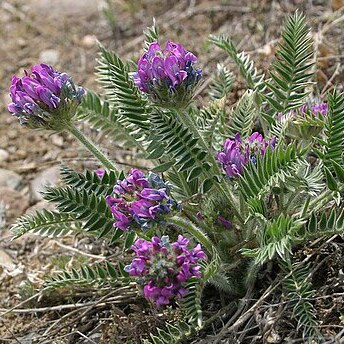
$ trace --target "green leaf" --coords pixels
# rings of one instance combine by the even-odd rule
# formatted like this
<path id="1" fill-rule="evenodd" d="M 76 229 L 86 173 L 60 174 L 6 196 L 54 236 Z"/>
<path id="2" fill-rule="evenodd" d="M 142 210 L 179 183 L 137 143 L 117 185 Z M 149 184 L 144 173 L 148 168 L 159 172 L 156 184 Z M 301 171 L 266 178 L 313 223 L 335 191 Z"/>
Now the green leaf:
<path id="1" fill-rule="evenodd" d="M 221 98 L 216 100 L 212 102 L 207 106 L 202 108 L 196 116 L 198 126 L 202 136 L 207 145 L 217 151 L 221 149 L 223 145 L 223 141 L 228 137 L 229 126 L 228 125 L 228 116 L 225 110 L 225 98 Z"/>
<path id="2" fill-rule="evenodd" d="M 254 125 L 256 115 L 254 99 L 255 95 L 251 90 L 247 90 L 239 101 L 231 115 L 231 119 L 228 136 L 234 138 L 238 132 L 244 140 L 246 138 L 252 133 L 252 129 Z"/>
<path id="3" fill-rule="evenodd" d="M 150 44 L 159 40 L 159 30 L 157 26 L 155 18 L 153 18 L 153 22 L 152 26 L 146 28 L 146 29 L 144 32 L 145 40 L 144 44 L 145 48 L 145 51 L 147 51 Z"/>
<path id="4" fill-rule="evenodd" d="M 113 188 L 117 181 L 117 177 L 115 171 L 105 171 L 102 177 L 100 179 L 96 172 L 87 170 L 83 173 L 79 173 L 64 165 L 62 165 L 60 169 L 61 171 L 61 177 L 65 184 L 73 187 L 79 190 L 84 190 L 91 191 L 97 196 L 101 195 L 106 196 L 112 193 Z"/>
<path id="5" fill-rule="evenodd" d="M 232 87 L 233 81 L 234 78 L 232 73 L 222 64 L 218 64 L 217 69 L 210 86 L 210 90 L 209 92 L 211 99 L 216 100 L 222 99 L 223 98 L 227 96 Z"/>
<path id="6" fill-rule="evenodd" d="M 256 158 L 256 163 L 249 163 L 239 181 L 240 189 L 246 201 L 251 205 L 255 204 L 274 188 L 279 187 L 280 183 L 291 177 L 300 167 L 303 163 L 302 157 L 304 153 L 304 150 L 299 150 L 295 144 L 289 144 L 286 148 L 282 146 L 276 148 L 272 151 L 270 147 L 266 151 L 264 157 L 258 156 Z"/>
<path id="7" fill-rule="evenodd" d="M 304 339 L 311 342 L 322 342 L 323 340 L 319 330 L 319 324 L 316 318 L 316 313 L 311 299 L 316 295 L 310 279 L 310 271 L 309 266 L 298 262 L 291 264 L 291 262 L 280 264 L 284 272 L 285 278 L 282 278 L 283 284 L 283 288 L 289 302 L 289 305 L 292 309 L 293 318 L 297 321 L 297 330 L 302 330 L 303 336 Z"/>
<path id="8" fill-rule="evenodd" d="M 12 225 L 11 230 L 13 234 L 15 239 L 29 232 L 37 234 L 43 236 L 55 237 L 64 236 L 71 234 L 76 234 L 82 231 L 81 227 L 82 223 L 78 218 L 76 213 L 60 213 L 53 211 L 44 210 L 38 211 L 34 214 L 30 215 L 26 215 L 19 217 L 14 225 Z"/>
<path id="9" fill-rule="evenodd" d="M 164 172 L 168 170 L 173 166 L 175 165 L 175 162 L 173 161 L 169 161 L 171 162 L 167 162 L 157 166 L 152 169 L 153 172 L 160 173 Z"/>
<path id="10" fill-rule="evenodd" d="M 309 92 L 304 91 L 310 87 L 313 74 L 311 71 L 313 65 L 312 61 L 314 53 L 312 49 L 312 39 L 305 21 L 305 18 L 302 13 L 296 11 L 293 15 L 289 16 L 282 33 L 282 41 L 279 45 L 276 55 L 276 60 L 272 65 L 272 70 L 270 74 L 271 79 L 266 84 L 270 92 L 264 96 L 265 100 L 271 105 L 271 109 L 267 113 L 265 117 L 270 117 L 272 120 L 277 113 L 281 113 L 285 114 L 290 110 L 300 107 L 304 102 Z"/>
<path id="11" fill-rule="evenodd" d="M 176 117 L 171 113 L 156 112 L 156 113 L 151 114 L 152 133 L 153 139 L 151 145 L 147 148 L 154 151 L 156 146 L 155 142 L 163 142 L 162 147 L 164 148 L 164 152 L 161 156 L 161 158 L 164 162 L 162 166 L 163 170 L 167 170 L 167 168 L 175 167 L 177 172 L 175 173 L 181 173 L 186 172 L 187 177 L 185 182 L 189 182 L 196 178 L 201 174 L 206 173 L 209 175 L 208 171 L 210 166 L 208 163 L 208 153 L 202 148 L 198 138 L 182 123 L 178 121 Z M 161 169 L 158 166 L 158 171 Z"/>
<path id="12" fill-rule="evenodd" d="M 338 163 L 333 160 L 331 162 L 334 170 L 338 179 L 341 183 L 344 183 L 344 168 L 338 164 Z"/>
<path id="13" fill-rule="evenodd" d="M 107 261 L 104 263 L 96 263 L 92 266 L 87 264 L 83 266 L 78 270 L 74 269 L 70 271 L 65 271 L 56 273 L 45 279 L 44 289 L 55 289 L 75 286 L 79 288 L 82 286 L 111 286 L 128 283 L 128 275 L 123 271 L 123 267 L 119 264 L 114 265 Z"/>
<path id="14" fill-rule="evenodd" d="M 330 190 L 335 191 L 337 190 L 337 184 L 335 179 L 332 174 L 328 168 L 324 166 L 325 173 L 326 177 L 327 185 Z"/>
<path id="15" fill-rule="evenodd" d="M 201 189 L 203 194 L 207 193 L 212 187 L 214 183 L 214 181 L 211 177 L 211 179 L 206 179 L 202 184 L 202 185 Z"/>
<path id="16" fill-rule="evenodd" d="M 325 119 L 325 129 L 324 131 L 325 137 L 321 143 L 322 145 L 322 154 L 320 157 L 324 163 L 325 166 L 333 172 L 334 167 L 332 163 L 333 161 L 343 167 L 342 154 L 343 156 L 344 134 L 343 136 L 344 128 L 344 93 L 339 93 L 335 90 L 329 95 L 328 102 L 329 109 Z"/>
<path id="17" fill-rule="evenodd" d="M 72 212 L 78 214 L 77 218 L 86 222 L 83 226 L 84 231 L 93 231 L 99 234 L 102 234 L 112 232 L 121 232 L 120 230 L 113 227 L 113 219 L 109 208 L 106 204 L 104 197 L 98 196 L 94 193 L 85 189 L 79 190 L 70 186 L 64 187 L 47 187 L 45 191 L 42 193 L 44 198 L 50 202 L 56 203 L 60 212 L 65 213 Z"/>
<path id="18" fill-rule="evenodd" d="M 123 116 L 119 113 L 117 105 L 112 98 L 112 106 L 107 100 L 103 100 L 95 93 L 89 90 L 88 90 L 77 110 L 77 119 L 81 121 L 86 122 L 94 129 L 99 131 L 103 134 L 119 143 L 126 148 L 131 148 L 135 147 L 143 151 L 145 150 L 140 142 L 140 140 L 144 134 L 141 130 L 137 130 L 136 126 L 129 122 L 126 117 Z"/>
<path id="19" fill-rule="evenodd" d="M 264 82 L 264 75 L 258 73 L 258 70 L 254 66 L 248 55 L 244 53 L 238 53 L 238 52 L 233 42 L 227 37 L 223 35 L 219 36 L 210 35 L 209 39 L 211 43 L 215 44 L 226 52 L 238 66 L 241 74 L 243 76 L 247 83 L 248 88 L 255 90 L 263 91 L 265 87 Z"/>
<path id="20" fill-rule="evenodd" d="M 125 65 L 119 57 L 113 52 L 107 51 L 101 44 L 99 47 L 100 53 L 100 57 L 98 61 L 97 74 L 99 80 L 107 91 L 108 100 L 113 103 L 120 115 L 125 117 L 127 121 L 135 125 L 137 128 L 149 131 L 149 119 L 146 110 L 147 103 L 138 92 L 138 90 L 129 74 Z"/>

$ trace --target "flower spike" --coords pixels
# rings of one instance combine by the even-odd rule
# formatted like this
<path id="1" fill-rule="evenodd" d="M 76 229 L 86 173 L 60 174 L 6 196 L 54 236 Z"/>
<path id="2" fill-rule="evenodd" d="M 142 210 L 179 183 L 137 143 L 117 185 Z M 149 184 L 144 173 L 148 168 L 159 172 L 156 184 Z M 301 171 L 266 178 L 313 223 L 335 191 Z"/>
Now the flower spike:
<path id="1" fill-rule="evenodd" d="M 124 268 L 130 275 L 139 277 L 139 282 L 143 287 L 143 293 L 146 298 L 152 300 L 158 307 L 169 304 L 172 299 L 176 298 L 180 298 L 187 293 L 185 286 L 186 282 L 192 277 L 201 278 L 200 265 L 198 265 L 199 261 L 208 259 L 206 255 L 199 244 L 192 249 L 188 249 L 189 240 L 179 234 L 176 242 L 170 243 L 168 235 L 160 237 L 154 236 L 150 242 L 139 238 L 131 248 L 137 254 L 130 264 Z"/>
<path id="2" fill-rule="evenodd" d="M 194 94 L 195 87 L 199 84 L 203 72 L 199 69 L 195 69 L 194 65 L 197 61 L 196 55 L 186 50 L 181 44 L 177 44 L 170 41 L 166 44 L 165 50 L 163 50 L 158 42 L 154 42 L 150 44 L 147 52 L 142 55 L 138 62 L 138 71 L 133 74 L 134 82 L 142 92 L 147 93 L 153 102 L 163 107 L 172 108 L 182 108 L 188 105 Z"/>
<path id="3" fill-rule="evenodd" d="M 80 103 L 85 92 L 83 88 L 77 87 L 66 73 L 61 73 L 54 70 L 51 66 L 44 64 L 39 64 L 31 67 L 31 73 L 25 72 L 25 76 L 21 78 L 13 76 L 11 81 L 10 94 L 12 101 L 8 106 L 8 110 L 15 116 L 19 118 L 20 123 L 31 128 L 44 128 L 59 131 L 65 129 L 66 123 L 69 123 L 74 115 L 77 107 Z"/>
<path id="4" fill-rule="evenodd" d="M 163 181 L 160 177 L 153 173 L 150 173 L 147 178 L 142 171 L 137 169 L 132 169 L 126 178 L 118 181 L 113 190 L 113 194 L 108 196 L 106 200 L 115 219 L 114 226 L 122 230 L 127 230 L 140 228 L 144 230 L 150 228 L 154 224 L 163 221 L 163 216 L 168 214 L 174 210 L 180 210 L 180 205 L 170 195 L 169 187 Z"/>
<path id="5" fill-rule="evenodd" d="M 256 131 L 245 140 L 242 139 L 239 133 L 236 134 L 234 140 L 228 138 L 225 142 L 223 151 L 219 153 L 217 157 L 228 177 L 236 177 L 242 174 L 245 166 L 251 161 L 254 162 L 256 161 L 256 156 L 259 155 L 264 156 L 266 150 L 269 146 L 273 149 L 275 146 L 275 137 L 269 141 L 265 140 L 261 134 L 257 132 Z"/>

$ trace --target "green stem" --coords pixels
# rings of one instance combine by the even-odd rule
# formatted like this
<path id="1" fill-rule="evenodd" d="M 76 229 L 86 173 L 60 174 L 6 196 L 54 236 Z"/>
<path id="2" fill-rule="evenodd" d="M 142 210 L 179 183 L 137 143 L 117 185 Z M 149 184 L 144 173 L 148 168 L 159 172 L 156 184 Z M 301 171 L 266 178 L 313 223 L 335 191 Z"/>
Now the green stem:
<path id="1" fill-rule="evenodd" d="M 331 199 L 333 199 L 334 195 L 336 192 L 331 190 L 326 190 L 311 201 L 309 200 L 311 199 L 307 199 L 305 204 L 301 213 L 298 213 L 298 217 L 302 217 L 301 218 L 310 216 L 310 213 L 307 213 L 308 209 L 310 209 L 312 213 L 313 212 L 320 210 L 320 208 L 327 204 Z M 344 186 L 342 186 L 336 191 L 339 192 L 343 192 L 344 190 Z"/>
<path id="2" fill-rule="evenodd" d="M 67 126 L 67 130 L 85 146 L 107 169 L 117 172 L 117 170 L 113 162 L 107 158 L 105 154 L 90 140 L 77 128 L 72 124 Z"/>
<path id="3" fill-rule="evenodd" d="M 215 247 L 211 240 L 194 224 L 190 221 L 177 216 L 172 216 L 169 220 L 171 223 L 176 225 L 184 229 L 203 245 L 210 255 L 215 249 Z"/>
<path id="4" fill-rule="evenodd" d="M 319 196 L 309 203 L 309 209 L 310 209 L 314 212 L 316 211 L 323 206 L 323 202 L 328 203 L 331 198 L 333 198 L 333 196 L 334 192 L 330 190 L 326 190 L 326 191 L 319 195 Z"/>
<path id="5" fill-rule="evenodd" d="M 222 175 L 222 171 L 221 171 L 218 163 L 215 158 L 211 149 L 206 143 L 192 120 L 189 115 L 182 112 L 176 111 L 177 115 L 181 121 L 187 127 L 192 131 L 196 138 L 198 138 L 202 148 L 206 150 L 215 170 L 218 175 Z M 227 187 L 227 183 L 222 184 L 220 183 L 215 183 L 215 186 L 219 191 L 225 195 L 233 212 L 238 219 L 242 227 L 244 226 L 244 219 L 237 210 L 238 207 L 234 200 L 231 190 Z"/>
<path id="6" fill-rule="evenodd" d="M 308 195 L 304 204 L 303 209 L 301 213 L 301 216 L 299 217 L 303 218 L 306 214 L 308 210 L 311 199 L 311 195 Z"/>
<path id="7" fill-rule="evenodd" d="M 173 166 L 172 168 L 173 172 L 177 175 L 179 180 L 183 186 L 188 197 L 193 196 L 193 193 L 192 193 L 190 188 L 188 184 L 184 178 L 179 172 L 178 174 L 177 168 Z"/>
<path id="8" fill-rule="evenodd" d="M 286 204 L 285 205 L 282 209 L 282 212 L 286 214 L 287 214 L 287 213 L 289 209 L 293 204 L 293 202 L 298 195 L 298 193 L 293 193 L 288 199 Z"/>

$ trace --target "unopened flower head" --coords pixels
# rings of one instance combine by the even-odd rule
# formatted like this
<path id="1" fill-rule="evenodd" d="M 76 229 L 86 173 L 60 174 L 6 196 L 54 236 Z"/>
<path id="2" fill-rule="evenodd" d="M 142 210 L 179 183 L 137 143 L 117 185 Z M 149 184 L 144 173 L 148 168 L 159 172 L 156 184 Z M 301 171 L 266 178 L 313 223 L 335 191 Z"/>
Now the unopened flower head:
<path id="1" fill-rule="evenodd" d="M 324 127 L 324 120 L 327 115 L 328 109 L 328 104 L 325 102 L 317 102 L 311 101 L 305 103 L 299 108 L 292 110 L 285 114 L 279 113 L 278 116 L 278 120 L 285 123 L 284 125 L 287 127 L 286 134 L 291 137 L 295 139 L 304 139 L 309 140 L 318 135 Z"/>
<path id="2" fill-rule="evenodd" d="M 234 139 L 227 138 L 225 142 L 223 151 L 218 154 L 218 160 L 222 165 L 228 177 L 236 177 L 243 173 L 244 167 L 246 165 L 251 161 L 255 163 L 258 155 L 264 156 L 265 152 L 268 147 L 274 148 L 276 139 L 274 138 L 270 141 L 263 139 L 262 135 L 255 131 L 254 133 L 244 140 L 241 138 L 239 133 L 236 134 Z"/>
<path id="3" fill-rule="evenodd" d="M 143 287 L 143 292 L 145 297 L 153 301 L 158 307 L 169 304 L 172 299 L 181 297 L 187 293 L 185 285 L 188 280 L 193 277 L 200 278 L 201 276 L 199 261 L 208 259 L 199 244 L 192 249 L 188 249 L 189 240 L 180 234 L 176 242 L 170 243 L 168 235 L 160 237 L 154 236 L 150 242 L 139 238 L 131 248 L 137 254 L 130 264 L 124 268 L 130 275 L 139 277 L 138 281 Z"/>
<path id="4" fill-rule="evenodd" d="M 165 107 L 172 108 L 181 108 L 186 106 L 193 97 L 195 88 L 199 83 L 202 76 L 202 71 L 194 66 L 197 61 L 196 56 L 181 45 L 168 41 L 164 50 L 158 42 L 154 42 L 149 45 L 148 51 L 143 54 L 138 62 L 138 71 L 133 75 L 135 83 L 141 91 L 149 95 L 153 102 Z"/>
<path id="5" fill-rule="evenodd" d="M 300 111 L 301 115 L 311 114 L 316 117 L 325 116 L 327 115 L 328 109 L 328 105 L 326 102 L 322 102 L 320 103 L 316 103 L 312 104 L 306 103 L 300 108 Z"/>
<path id="6" fill-rule="evenodd" d="M 180 205 L 170 196 L 170 191 L 169 187 L 160 177 L 153 173 L 151 173 L 146 177 L 142 171 L 137 169 L 132 169 L 126 178 L 118 181 L 114 188 L 112 195 L 108 196 L 106 200 L 116 221 L 114 226 L 123 230 L 136 229 L 134 228 L 148 229 L 154 224 L 164 222 L 163 217 L 172 211 L 180 209 Z"/>
<path id="7" fill-rule="evenodd" d="M 228 229 L 232 228 L 233 224 L 232 226 L 232 221 L 231 221 L 228 219 L 220 215 L 218 215 L 217 219 L 220 224 L 227 229 Z"/>
<path id="8" fill-rule="evenodd" d="M 105 173 L 106 172 L 102 169 L 97 169 L 95 172 L 99 178 L 100 179 L 102 179 Z"/>
<path id="9" fill-rule="evenodd" d="M 31 74 L 25 71 L 25 75 L 21 78 L 13 75 L 10 88 L 10 94 L 12 101 L 8 106 L 8 110 L 14 115 L 19 118 L 21 124 L 26 125 L 32 128 L 43 128 L 57 130 L 62 130 L 67 122 L 69 122 L 75 113 L 76 108 L 80 103 L 85 91 L 80 87 L 75 86 L 71 78 L 65 73 L 61 73 L 54 70 L 51 66 L 43 64 L 39 64 L 31 67 Z"/>

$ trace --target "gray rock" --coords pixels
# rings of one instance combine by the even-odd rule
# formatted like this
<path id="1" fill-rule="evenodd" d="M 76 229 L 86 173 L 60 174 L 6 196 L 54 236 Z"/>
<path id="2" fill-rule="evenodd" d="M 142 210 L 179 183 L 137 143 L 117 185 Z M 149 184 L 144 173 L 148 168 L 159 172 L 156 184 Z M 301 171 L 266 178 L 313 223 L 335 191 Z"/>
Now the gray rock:
<path id="1" fill-rule="evenodd" d="M 31 8 L 36 11 L 42 15 L 49 17 L 71 16 L 80 15 L 92 14 L 97 13 L 100 0 L 61 0 L 57 1 L 45 0 L 29 0 L 26 4 L 28 3 Z"/>
<path id="2" fill-rule="evenodd" d="M 9 222 L 18 217 L 22 215 L 29 206 L 29 197 L 20 192 L 12 189 L 8 187 L 0 187 L 0 203 L 5 207 L 6 215 L 5 213 L 7 222 Z"/>
<path id="3" fill-rule="evenodd" d="M 2 199 L 0 202 L 0 230 L 4 228 L 6 224 L 6 205 L 3 201 Z"/>
<path id="4" fill-rule="evenodd" d="M 42 200 L 43 198 L 40 192 L 44 190 L 46 185 L 53 185 L 57 183 L 59 179 L 60 172 L 59 171 L 59 167 L 57 166 L 53 166 L 39 173 L 31 182 L 31 192 L 33 200 L 38 201 Z"/>
<path id="5" fill-rule="evenodd" d="M 85 36 L 84 36 L 81 42 L 84 47 L 87 48 L 91 48 L 95 46 L 96 46 L 97 42 L 97 38 L 93 35 L 87 35 Z"/>
<path id="6" fill-rule="evenodd" d="M 20 175 L 19 175 L 13 171 L 5 169 L 0 168 L 0 187 L 7 187 L 13 189 L 17 189 L 21 183 L 22 179 Z"/>
<path id="7" fill-rule="evenodd" d="M 14 270 L 15 266 L 15 265 L 12 258 L 11 257 L 7 252 L 1 249 L 0 250 L 0 267 L 5 268 L 10 270 Z"/>
<path id="8" fill-rule="evenodd" d="M 0 149 L 0 162 L 2 162 L 7 161 L 9 157 L 9 153 L 5 150 L 4 149 Z"/>
<path id="9" fill-rule="evenodd" d="M 42 200 L 30 207 L 26 210 L 25 214 L 28 215 L 36 213 L 36 212 L 44 209 L 47 210 L 54 210 L 55 208 L 54 204 L 47 202 L 49 201 L 43 200 Z"/>
<path id="10" fill-rule="evenodd" d="M 49 49 L 42 51 L 39 56 L 39 61 L 40 59 L 41 63 L 47 63 L 45 64 L 56 65 L 59 60 L 59 55 L 60 55 L 58 51 L 53 49 Z"/>
<path id="11" fill-rule="evenodd" d="M 52 135 L 50 139 L 51 139 L 51 141 L 55 146 L 59 147 L 63 147 L 64 143 L 64 141 L 63 137 L 58 134 L 53 134 L 55 135 Z"/>

